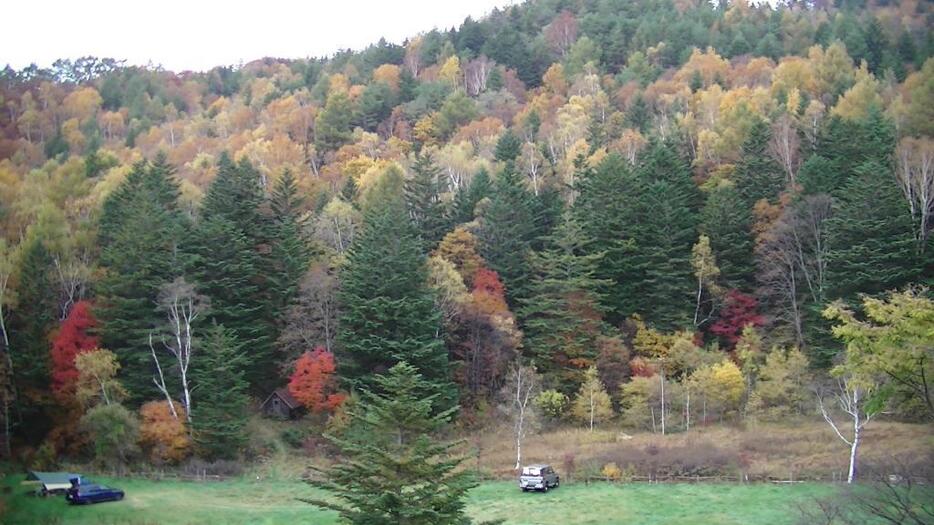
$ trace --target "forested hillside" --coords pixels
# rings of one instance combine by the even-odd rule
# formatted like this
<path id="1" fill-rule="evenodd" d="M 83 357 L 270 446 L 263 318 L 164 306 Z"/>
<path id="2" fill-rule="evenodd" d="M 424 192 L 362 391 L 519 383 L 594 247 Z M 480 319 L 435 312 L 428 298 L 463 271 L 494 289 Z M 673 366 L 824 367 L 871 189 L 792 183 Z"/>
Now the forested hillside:
<path id="1" fill-rule="evenodd" d="M 293 396 L 335 432 L 347 424 L 347 402 L 389 403 L 402 391 L 437 428 L 453 417 L 470 426 L 474 417 L 530 392 L 535 401 L 505 410 L 537 410 L 552 420 L 628 428 L 665 433 L 716 420 L 772 419 L 815 413 L 814 388 L 837 379 L 875 414 L 884 406 L 891 418 L 934 420 L 931 388 L 934 257 L 934 12 L 925 0 L 853 0 L 749 4 L 682 0 L 535 0 L 463 24 L 320 59 L 267 59 L 203 72 L 175 72 L 92 57 L 0 73 L 0 342 L 0 382 L 8 448 L 39 465 L 67 455 L 126 463 L 142 452 L 154 463 L 233 457 L 247 450 L 246 410 L 286 385 Z"/>

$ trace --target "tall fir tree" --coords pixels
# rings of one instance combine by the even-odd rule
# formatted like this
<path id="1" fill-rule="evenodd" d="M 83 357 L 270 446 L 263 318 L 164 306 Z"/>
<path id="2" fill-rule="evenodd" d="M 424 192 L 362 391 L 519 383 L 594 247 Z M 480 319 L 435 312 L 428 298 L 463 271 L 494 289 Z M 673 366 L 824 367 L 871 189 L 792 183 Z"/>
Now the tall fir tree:
<path id="1" fill-rule="evenodd" d="M 457 391 L 451 377 L 447 354 L 441 334 L 441 316 L 434 304 L 434 296 L 427 283 L 426 259 L 417 233 L 405 209 L 402 174 L 391 167 L 377 182 L 368 195 L 363 228 L 348 252 L 346 263 L 342 271 L 339 298 L 342 313 L 338 329 L 339 364 L 341 375 L 351 386 L 380 392 L 374 375 L 384 372 L 400 361 L 407 361 L 424 376 L 429 387 L 424 395 L 436 395 L 438 405 L 446 409 L 457 404 Z"/>
<path id="2" fill-rule="evenodd" d="M 494 153 L 495 160 L 502 162 L 507 162 L 514 161 L 520 154 L 522 143 L 521 139 L 511 130 L 507 129 L 500 137 L 497 142 Z"/>
<path id="3" fill-rule="evenodd" d="M 914 248 L 911 218 L 889 169 L 876 162 L 869 162 L 856 169 L 856 176 L 841 190 L 835 213 L 828 226 L 830 251 L 827 265 L 831 296 L 850 299 L 857 293 L 876 294 L 901 287 L 915 280 L 920 274 L 921 266 Z"/>
<path id="4" fill-rule="evenodd" d="M 668 331 L 692 326 L 693 302 L 693 272 L 690 260 L 693 246 L 697 239 L 697 218 L 691 207 L 691 199 L 680 186 L 657 177 L 653 171 L 647 170 L 641 174 L 643 190 L 636 197 L 642 209 L 643 222 L 637 230 L 634 239 L 638 251 L 631 259 L 630 264 L 639 280 L 632 301 L 635 313 L 641 313 L 645 319 L 659 329 Z"/>
<path id="5" fill-rule="evenodd" d="M 648 182 L 665 181 L 678 190 L 686 199 L 686 203 L 691 210 L 696 212 L 702 206 L 703 198 L 692 177 L 692 173 L 689 164 L 679 153 L 674 143 L 670 141 L 665 141 L 654 139 L 639 157 L 638 173 Z"/>
<path id="6" fill-rule="evenodd" d="M 489 204 L 484 211 L 481 220 L 480 236 L 481 254 L 493 270 L 497 272 L 505 285 L 507 300 L 511 307 L 515 307 L 525 295 L 529 276 L 528 255 L 535 237 L 535 212 L 534 197 L 525 186 L 523 180 L 512 163 L 507 163 L 494 181 Z"/>
<path id="7" fill-rule="evenodd" d="M 764 199 L 770 202 L 775 202 L 785 187 L 785 179 L 784 172 L 779 164 L 774 160 L 769 152 L 769 142 L 771 138 L 771 132 L 767 123 L 762 120 L 757 120 L 753 125 L 746 139 L 743 143 L 740 158 L 733 177 L 736 183 L 737 192 L 742 199 L 742 204 L 751 210 L 757 201 Z"/>
<path id="8" fill-rule="evenodd" d="M 336 510 L 347 523 L 358 525 L 398 525 L 470 524 L 465 512 L 466 493 L 476 485 L 468 471 L 458 468 L 464 459 L 454 453 L 455 443 L 439 442 L 431 435 L 450 422 L 453 409 L 439 411 L 437 393 L 425 397 L 424 392 L 432 389 L 431 382 L 424 380 L 415 367 L 402 362 L 388 370 L 386 374 L 374 377 L 374 391 L 363 391 L 359 402 L 352 408 L 349 437 L 329 436 L 329 440 L 340 449 L 344 459 L 325 472 L 326 480 L 310 483 L 332 494 L 336 499 L 305 501 L 320 507 Z"/>
<path id="9" fill-rule="evenodd" d="M 571 392 L 581 380 L 583 372 L 595 362 L 597 350 L 597 339 L 602 333 L 602 309 L 599 290 L 604 284 L 595 276 L 604 253 L 586 253 L 585 248 L 589 243 L 585 232 L 575 217 L 568 214 L 548 239 L 549 248 L 531 255 L 532 278 L 529 287 L 529 296 L 523 300 L 519 311 L 526 337 L 524 346 L 537 369 L 564 391 Z"/>
<path id="10" fill-rule="evenodd" d="M 272 314 L 271 293 L 277 291 L 269 275 L 274 266 L 268 254 L 275 227 L 261 212 L 260 207 L 264 200 L 258 172 L 245 160 L 235 164 L 224 154 L 218 162 L 218 173 L 205 195 L 201 212 L 201 219 L 194 231 L 191 270 L 200 292 L 210 298 L 211 309 L 207 317 L 233 331 L 250 353 L 250 366 L 245 372 L 252 388 L 260 392 L 275 386 L 278 375 L 273 347 L 274 333 Z"/>
<path id="11" fill-rule="evenodd" d="M 9 355 L 11 360 L 17 403 L 17 414 L 21 425 L 36 436 L 42 437 L 48 428 L 49 420 L 44 412 L 48 405 L 47 393 L 49 389 L 51 368 L 49 356 L 50 332 L 54 327 L 57 319 L 57 293 L 52 281 L 53 262 L 51 255 L 40 238 L 30 231 L 20 248 L 18 296 L 18 303 L 8 326 L 10 333 Z"/>
<path id="12" fill-rule="evenodd" d="M 486 168 L 482 168 L 474 175 L 469 184 L 461 186 L 455 193 L 451 213 L 451 221 L 453 225 L 462 224 L 475 220 L 475 213 L 477 204 L 482 200 L 489 197 L 492 192 L 492 183 Z"/>
<path id="13" fill-rule="evenodd" d="M 857 174 L 857 168 L 868 162 L 875 162 L 886 167 L 891 167 L 896 141 L 894 125 L 882 112 L 880 108 L 870 107 L 866 117 L 858 120 L 843 119 L 837 116 L 831 116 L 821 128 L 815 151 L 829 162 L 811 166 L 812 171 L 805 172 L 806 179 L 805 187 L 812 193 L 820 192 L 840 196 L 844 189 Z M 802 168 L 808 167 L 809 161 Z"/>
<path id="14" fill-rule="evenodd" d="M 104 202 L 100 221 L 99 238 L 101 249 L 100 263 L 104 273 L 97 288 L 102 341 L 102 345 L 116 353 L 121 363 L 121 380 L 128 391 L 130 403 L 138 403 L 150 397 L 153 390 L 151 376 L 152 364 L 148 336 L 163 324 L 164 318 L 157 310 L 156 301 L 161 286 L 183 274 L 188 260 L 182 241 L 188 222 L 177 203 L 179 192 L 170 167 L 160 155 L 153 163 L 144 162 L 136 163 L 127 178 Z"/>
<path id="15" fill-rule="evenodd" d="M 443 190 L 442 186 L 441 171 L 434 162 L 430 154 L 416 155 L 412 170 L 412 176 L 405 183 L 404 190 L 406 207 L 426 249 L 433 249 L 450 227 L 449 211 L 441 196 Z"/>
<path id="16" fill-rule="evenodd" d="M 594 168 L 583 168 L 577 177 L 577 189 L 579 194 L 572 209 L 589 241 L 584 248 L 587 254 L 605 253 L 603 260 L 595 275 L 605 284 L 601 290 L 602 303 L 609 322 L 617 324 L 636 311 L 632 301 L 638 281 L 629 264 L 629 260 L 636 251 L 632 236 L 632 230 L 640 221 L 636 204 L 637 179 L 624 159 L 613 153 Z M 621 193 L 627 196 L 621 198 Z"/>
<path id="17" fill-rule="evenodd" d="M 286 169 L 274 186 L 270 199 L 273 223 L 270 256 L 271 264 L 267 279 L 270 284 L 270 300 L 273 319 L 280 320 L 284 317 L 284 313 L 297 294 L 300 280 L 308 270 L 313 255 L 312 248 L 302 232 L 301 215 L 303 200 L 299 193 L 297 183 L 290 170 Z"/>
<path id="18" fill-rule="evenodd" d="M 244 351 L 244 346 L 237 334 L 221 325 L 215 323 L 205 331 L 196 366 L 193 371 L 193 381 L 196 387 L 192 412 L 192 433 L 196 444 L 202 456 L 209 459 L 235 459 L 247 442 L 246 428 L 249 399 L 247 392 L 248 385 L 243 370 L 251 365 Z"/>
<path id="19" fill-rule="evenodd" d="M 710 238 L 710 245 L 721 271 L 722 280 L 730 287 L 749 291 L 754 284 L 753 241 L 751 229 L 752 217 L 752 210 L 744 206 L 734 184 L 728 180 L 711 189 L 700 215 L 700 231 Z"/>

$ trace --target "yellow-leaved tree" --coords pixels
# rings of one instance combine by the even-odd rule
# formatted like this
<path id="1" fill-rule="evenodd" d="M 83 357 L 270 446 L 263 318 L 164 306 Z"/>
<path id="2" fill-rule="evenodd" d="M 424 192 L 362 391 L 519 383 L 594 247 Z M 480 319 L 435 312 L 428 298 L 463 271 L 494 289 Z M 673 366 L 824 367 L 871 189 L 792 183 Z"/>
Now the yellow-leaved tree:
<path id="1" fill-rule="evenodd" d="M 592 366 L 585 372 L 585 376 L 572 405 L 572 413 L 576 419 L 589 424 L 590 431 L 592 432 L 596 423 L 609 419 L 613 415 L 611 399 L 598 375 L 597 368 Z"/>

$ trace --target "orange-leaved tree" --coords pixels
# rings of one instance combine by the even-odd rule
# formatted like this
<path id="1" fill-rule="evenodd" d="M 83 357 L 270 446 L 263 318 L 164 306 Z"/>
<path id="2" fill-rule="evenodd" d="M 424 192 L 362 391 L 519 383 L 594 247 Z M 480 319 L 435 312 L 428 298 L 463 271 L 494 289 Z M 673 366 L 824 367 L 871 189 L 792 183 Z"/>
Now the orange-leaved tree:
<path id="1" fill-rule="evenodd" d="M 306 351 L 295 363 L 295 371 L 291 376 L 288 386 L 289 392 L 310 411 L 314 413 L 331 412 L 341 404 L 345 398 L 344 394 L 337 391 L 336 367 L 333 354 L 322 347 L 318 347 L 311 351 Z"/>
<path id="2" fill-rule="evenodd" d="M 140 410 L 140 417 L 141 421 L 139 443 L 148 452 L 153 463 L 167 463 L 176 464 L 187 457 L 191 450 L 191 439 L 185 424 L 184 408 L 180 403 L 173 401 L 175 413 L 181 416 L 176 418 L 167 401 L 163 400 L 156 400 L 145 403 Z"/>

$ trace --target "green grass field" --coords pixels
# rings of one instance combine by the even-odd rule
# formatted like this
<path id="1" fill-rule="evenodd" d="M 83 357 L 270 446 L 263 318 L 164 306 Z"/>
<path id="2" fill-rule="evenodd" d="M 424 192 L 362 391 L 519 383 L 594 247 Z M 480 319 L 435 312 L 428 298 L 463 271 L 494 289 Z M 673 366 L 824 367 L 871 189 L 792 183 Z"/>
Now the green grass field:
<path id="1" fill-rule="evenodd" d="M 478 522 L 501 519 L 510 525 L 578 524 L 755 525 L 795 524 L 798 518 L 797 506 L 809 502 L 813 497 L 828 495 L 833 489 L 830 485 L 798 484 L 789 486 L 712 484 L 617 484 L 567 485 L 547 493 L 522 493 L 513 483 L 488 481 L 470 493 L 468 512 Z M 20 484 L 22 475 L 3 479 L 4 498 L 0 521 L 5 524 L 94 524 L 172 525 L 210 523 L 229 524 L 287 524 L 298 523 L 331 524 L 337 522 L 335 513 L 322 511 L 297 499 L 321 494 L 300 482 L 247 480 L 206 483 L 117 479 L 98 479 L 103 483 L 124 489 L 128 495 L 124 501 L 77 507 L 67 505 L 63 497 L 37 498 L 27 494 L 28 489 Z"/>

